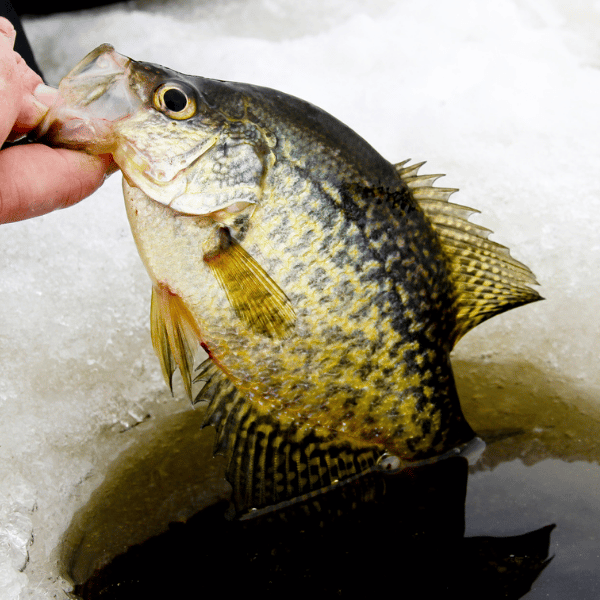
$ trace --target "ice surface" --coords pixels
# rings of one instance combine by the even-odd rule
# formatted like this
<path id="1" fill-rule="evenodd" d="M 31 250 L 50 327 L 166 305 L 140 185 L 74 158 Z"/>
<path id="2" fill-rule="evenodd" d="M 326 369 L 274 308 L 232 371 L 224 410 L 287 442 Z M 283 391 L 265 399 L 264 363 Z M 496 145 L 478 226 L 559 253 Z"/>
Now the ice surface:
<path id="1" fill-rule="evenodd" d="M 454 201 L 483 211 L 473 219 L 495 231 L 493 237 L 536 272 L 546 301 L 518 309 L 480 326 L 459 343 L 457 357 L 491 360 L 522 359 L 588 389 L 600 389 L 598 368 L 600 324 L 598 217 L 600 213 L 600 120 L 597 113 L 600 94 L 600 2 L 567 0 L 422 1 L 417 2 L 342 0 L 246 0 L 154 2 L 140 1 L 97 10 L 25 20 L 26 31 L 48 81 L 54 85 L 86 52 L 107 41 L 121 53 L 190 73 L 271 86 L 314 102 L 350 125 L 390 160 L 429 160 L 423 171 L 449 174 L 439 185 L 462 188 Z M 111 457 L 128 444 L 127 431 L 148 414 L 189 409 L 186 399 L 174 400 L 167 394 L 150 344 L 148 320 L 149 282 L 135 250 L 123 209 L 119 178 L 115 175 L 95 195 L 74 208 L 26 222 L 1 226 L 0 287 L 0 598 L 63 598 L 68 584 L 58 578 L 52 553 L 74 512 L 88 497 Z"/>

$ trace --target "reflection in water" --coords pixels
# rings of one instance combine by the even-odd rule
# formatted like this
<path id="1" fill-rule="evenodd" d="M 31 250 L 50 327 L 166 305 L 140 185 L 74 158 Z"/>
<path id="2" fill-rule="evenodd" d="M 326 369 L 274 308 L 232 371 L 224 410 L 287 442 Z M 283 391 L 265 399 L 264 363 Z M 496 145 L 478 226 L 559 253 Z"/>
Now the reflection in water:
<path id="1" fill-rule="evenodd" d="M 580 460 L 600 464 L 600 409 L 597 396 L 583 387 L 579 388 L 557 377 L 553 377 L 526 363 L 483 364 L 452 360 L 462 408 L 470 425 L 489 446 L 494 442 L 493 449 L 488 448 L 479 464 L 479 468 L 489 468 L 501 463 L 518 458 L 529 466 L 545 459 L 552 458 L 570 462 Z"/>
<path id="2" fill-rule="evenodd" d="M 360 597 L 390 590 L 425 599 L 448 597 L 451 591 L 462 599 L 520 598 L 530 590 L 526 599 L 595 600 L 600 596 L 600 576 L 596 570 L 600 531 L 600 501 L 597 493 L 600 474 L 600 417 L 581 392 L 526 365 L 485 365 L 455 361 L 458 385 L 466 417 L 488 445 L 479 463 L 469 469 L 463 458 L 455 458 L 390 477 L 359 482 L 319 498 L 321 512 L 306 518 L 298 505 L 287 508 L 286 521 L 278 515 L 241 523 L 225 520 L 228 490 L 222 479 L 223 462 L 210 457 L 213 437 L 210 430 L 198 431 L 203 411 L 186 411 L 159 422 L 142 424 L 131 435 L 139 435 L 73 522 L 63 541 L 61 562 L 81 598 L 109 600 L 155 597 L 203 597 L 214 590 L 232 596 L 256 587 L 263 597 Z M 364 496 L 367 483 L 374 497 L 351 511 L 350 506 Z"/>
<path id="3" fill-rule="evenodd" d="M 365 490 L 365 481 L 336 490 L 319 500 L 321 512 L 305 516 L 300 505 L 289 507 L 284 514 L 243 522 L 228 521 L 224 518 L 225 504 L 216 505 L 199 513 L 184 525 L 172 526 L 168 532 L 128 551 L 76 590 L 84 598 L 118 600 L 152 596 L 193 597 L 201 589 L 203 595 L 221 589 L 231 596 L 240 597 L 250 589 L 260 590 L 262 598 L 306 597 L 326 598 L 367 596 L 378 591 L 385 592 L 393 581 L 398 581 L 398 590 L 416 587 L 421 598 L 445 597 L 452 592 L 461 598 L 521 598 L 547 565 L 551 525 L 523 535 L 511 537 L 464 537 L 464 511 L 468 466 L 464 458 L 455 458 L 390 477 L 374 476 Z M 351 507 L 366 492 L 377 499 Z"/>

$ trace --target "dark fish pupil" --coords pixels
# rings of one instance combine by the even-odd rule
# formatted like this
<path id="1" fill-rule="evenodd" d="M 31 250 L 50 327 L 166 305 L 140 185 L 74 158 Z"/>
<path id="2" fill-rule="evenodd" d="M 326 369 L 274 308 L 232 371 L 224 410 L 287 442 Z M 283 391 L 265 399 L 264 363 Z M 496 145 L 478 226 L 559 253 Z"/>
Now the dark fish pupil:
<path id="1" fill-rule="evenodd" d="M 163 100 L 165 105 L 167 109 L 173 112 L 179 112 L 185 108 L 187 104 L 187 98 L 185 94 L 181 91 L 177 89 L 169 89 L 164 93 Z"/>

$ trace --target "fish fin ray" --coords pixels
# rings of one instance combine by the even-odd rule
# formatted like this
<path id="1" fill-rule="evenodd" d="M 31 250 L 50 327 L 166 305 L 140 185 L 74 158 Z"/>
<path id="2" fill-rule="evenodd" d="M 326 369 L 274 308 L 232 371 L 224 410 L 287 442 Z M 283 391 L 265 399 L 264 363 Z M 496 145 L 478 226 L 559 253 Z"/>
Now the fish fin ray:
<path id="1" fill-rule="evenodd" d="M 194 354 L 201 337 L 197 323 L 179 296 L 171 292 L 168 287 L 158 284 L 152 287 L 151 312 L 151 335 L 153 346 L 160 362 L 163 375 L 172 392 L 172 377 L 176 367 L 179 368 L 188 397 L 192 399 L 192 382 L 191 378 L 194 362 Z"/>
<path id="2" fill-rule="evenodd" d="M 480 211 L 448 202 L 449 197 L 457 190 L 450 188 L 439 188 L 432 185 L 441 175 L 417 175 L 422 163 L 407 166 L 407 160 L 395 166 L 397 171 L 438 234 L 442 249 L 448 261 L 451 276 L 457 296 L 456 305 L 456 324 L 453 334 L 454 344 L 468 331 L 485 320 L 512 308 L 541 299 L 541 295 L 529 285 L 539 285 L 530 269 L 512 257 L 506 247 L 488 239 L 491 231 L 468 220 L 471 215 Z"/>
<path id="3" fill-rule="evenodd" d="M 234 239 L 229 236 L 218 252 L 205 256 L 204 260 L 207 264 L 224 290 L 235 313 L 246 325 L 259 334 L 279 338 L 287 337 L 295 322 L 295 312 L 290 300 L 278 285 L 248 252 Z"/>
<path id="4" fill-rule="evenodd" d="M 213 425 L 217 431 L 214 452 L 226 456 L 226 477 L 233 489 L 233 500 L 237 514 L 276 505 L 286 505 L 302 502 L 336 487 L 348 480 L 354 480 L 375 465 L 383 451 L 376 446 L 340 438 L 332 431 L 316 431 L 312 425 L 301 425 L 287 415 L 259 411 L 209 359 L 199 367 L 196 381 L 209 379 L 210 383 L 201 390 L 196 401 L 209 401 L 203 426 Z"/>
<path id="5" fill-rule="evenodd" d="M 176 364 L 169 344 L 167 331 L 164 320 L 161 313 L 156 289 L 153 285 L 152 290 L 150 323 L 151 321 L 151 336 L 154 349 L 159 359 L 163 376 L 172 393 L 173 393 L 172 377 L 176 368 Z"/>

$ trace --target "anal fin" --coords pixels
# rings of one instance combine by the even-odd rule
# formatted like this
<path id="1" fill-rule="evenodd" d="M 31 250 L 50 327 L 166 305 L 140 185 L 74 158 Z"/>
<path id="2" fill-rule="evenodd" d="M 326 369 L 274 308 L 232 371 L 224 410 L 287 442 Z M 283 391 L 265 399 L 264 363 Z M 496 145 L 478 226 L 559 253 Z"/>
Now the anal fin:
<path id="1" fill-rule="evenodd" d="M 319 431 L 268 411 L 259 411 L 255 405 L 244 397 L 210 359 L 201 364 L 194 382 L 207 381 L 195 401 L 209 401 L 204 426 L 213 425 L 217 430 L 214 453 L 224 454 L 227 458 L 226 477 L 233 489 L 233 500 L 237 514 L 272 511 L 292 504 L 309 500 L 356 480 L 372 471 L 383 452 L 377 445 L 341 438 L 334 432 Z"/>

